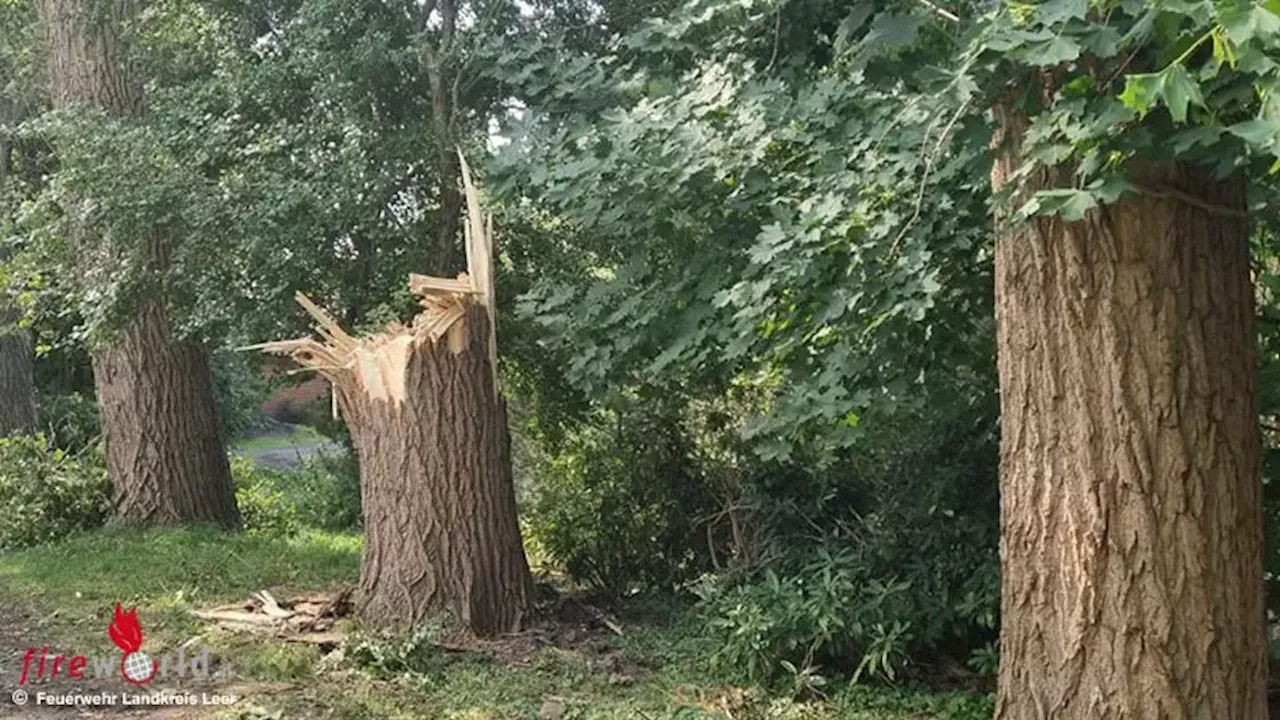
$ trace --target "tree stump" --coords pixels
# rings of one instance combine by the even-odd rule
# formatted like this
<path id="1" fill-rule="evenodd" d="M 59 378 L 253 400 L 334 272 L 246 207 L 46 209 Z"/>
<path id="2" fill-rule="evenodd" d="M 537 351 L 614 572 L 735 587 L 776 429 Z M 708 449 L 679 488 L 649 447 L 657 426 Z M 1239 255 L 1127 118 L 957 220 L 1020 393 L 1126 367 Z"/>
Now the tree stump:
<path id="1" fill-rule="evenodd" d="M 468 271 L 455 279 L 410 275 L 410 287 L 421 296 L 424 309 L 408 326 L 394 324 L 376 336 L 355 340 L 301 293 L 297 299 L 316 320 L 321 341 L 309 338 L 258 345 L 254 348 L 289 355 L 302 366 L 319 372 L 334 384 L 339 410 L 351 433 L 359 460 L 366 542 L 361 573 L 361 616 L 371 626 L 403 631 L 445 611 L 478 634 L 490 636 L 522 629 L 532 594 L 532 581 L 520 536 L 513 483 L 506 406 L 497 387 L 493 323 L 492 230 L 481 222 L 478 200 L 464 161 L 463 174 L 468 204 L 467 247 Z"/>

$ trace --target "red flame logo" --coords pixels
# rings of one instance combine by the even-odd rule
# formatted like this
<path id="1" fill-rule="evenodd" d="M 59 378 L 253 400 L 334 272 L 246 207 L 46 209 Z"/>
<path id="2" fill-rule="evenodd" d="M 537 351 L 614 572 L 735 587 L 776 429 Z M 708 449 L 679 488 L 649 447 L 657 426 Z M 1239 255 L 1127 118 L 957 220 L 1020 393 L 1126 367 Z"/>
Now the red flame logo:
<path id="1" fill-rule="evenodd" d="M 117 602 L 113 619 L 108 628 L 113 643 L 123 651 L 120 667 L 121 673 L 125 680 L 140 687 L 154 678 L 158 670 L 158 663 L 139 650 L 143 640 L 142 632 L 136 616 L 136 608 L 132 608 L 126 613 Z"/>
<path id="2" fill-rule="evenodd" d="M 141 646 L 143 640 L 142 631 L 136 616 L 136 608 L 131 608 L 127 613 L 122 610 L 121 604 L 117 603 L 115 609 L 114 618 L 109 627 L 109 634 L 114 644 L 127 654 L 137 651 Z"/>

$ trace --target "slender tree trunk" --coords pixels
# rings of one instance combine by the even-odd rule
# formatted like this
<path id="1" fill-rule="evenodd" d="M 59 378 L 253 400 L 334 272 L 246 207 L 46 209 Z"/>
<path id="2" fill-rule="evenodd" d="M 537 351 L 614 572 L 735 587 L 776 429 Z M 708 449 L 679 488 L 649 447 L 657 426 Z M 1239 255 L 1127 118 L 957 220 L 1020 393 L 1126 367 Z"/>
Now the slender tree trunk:
<path id="1" fill-rule="evenodd" d="M 457 66 L 454 43 L 457 28 L 458 0 L 428 0 L 419 9 L 419 31 L 427 34 L 431 19 L 438 10 L 439 25 L 423 41 L 422 51 L 425 63 L 425 73 L 431 101 L 432 122 L 436 152 L 435 167 L 439 192 L 439 207 L 430 264 L 431 270 L 443 276 L 453 272 L 458 255 L 457 251 L 463 196 L 459 189 L 460 170 L 456 156 L 455 131 L 462 77 Z"/>
<path id="2" fill-rule="evenodd" d="M 485 331 L 468 333 L 469 347 L 457 354 L 443 342 L 417 342 L 409 348 L 403 377 L 404 397 L 400 402 L 369 393 L 365 383 L 339 382 L 339 402 L 360 460 L 364 525 L 366 541 L 361 575 L 363 618 L 375 626 L 405 630 L 444 610 L 482 636 L 518 631 L 524 623 L 532 587 L 517 520 L 505 402 L 494 393 Z M 474 330 L 488 327 L 485 308 L 472 304 L 463 323 Z"/>
<path id="3" fill-rule="evenodd" d="M 1266 717 L 1260 463 L 1253 295 L 1249 270 L 1243 183 L 1216 179 L 1207 170 L 1177 165 L 1134 168 L 1144 192 L 1073 223 L 1044 219 L 1002 230 L 996 243 L 996 291 L 1002 426 L 1001 503 L 1002 613 L 998 720 L 1260 720 Z M 992 184 L 999 191 L 1017 165 L 1022 123 L 1006 115 L 1002 120 Z"/>
<path id="4" fill-rule="evenodd" d="M 15 324 L 20 314 L 14 310 L 0 306 L 0 437 L 34 432 L 37 422 L 34 394 L 33 349 L 29 333 Z"/>
<path id="5" fill-rule="evenodd" d="M 0 437 L 33 432 L 37 425 L 33 360 L 33 348 L 29 331 L 16 325 L 21 316 L 17 309 L 10 305 L 5 295 L 5 288 L 0 287 Z M 11 172 L 11 149 L 4 136 L 0 134 L 0 198 L 6 192 Z M 0 95 L 0 128 L 14 124 L 22 120 L 19 105 Z M 9 260 L 0 253 L 0 265 Z"/>
<path id="6" fill-rule="evenodd" d="M 142 301 L 132 321 L 107 344 L 95 351 L 93 365 L 108 453 L 108 465 L 117 501 L 117 520 L 128 525 L 167 525 L 206 521 L 236 527 L 239 522 L 221 428 L 217 420 L 212 379 L 206 353 L 197 346 L 175 341 L 162 297 Z M 132 70 L 119 31 L 136 16 L 138 5 L 132 0 L 38 0 L 37 9 L 45 30 L 54 107 L 87 106 L 117 117 L 141 119 L 147 111 L 141 81 Z M 151 272 L 164 274 L 167 238 L 157 233 L 149 243 Z M 77 228 L 77 243 L 91 245 L 94 228 Z"/>

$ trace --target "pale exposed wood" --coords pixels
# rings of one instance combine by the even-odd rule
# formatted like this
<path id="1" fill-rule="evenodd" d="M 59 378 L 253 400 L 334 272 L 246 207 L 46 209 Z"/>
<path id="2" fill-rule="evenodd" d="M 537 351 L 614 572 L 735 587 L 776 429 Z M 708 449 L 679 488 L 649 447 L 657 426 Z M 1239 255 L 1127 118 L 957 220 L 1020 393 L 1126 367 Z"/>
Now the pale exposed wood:
<path id="1" fill-rule="evenodd" d="M 410 273 L 409 278 L 409 286 L 411 291 L 416 294 L 426 294 L 430 293 L 443 294 L 468 294 L 477 292 L 477 289 L 472 281 L 464 273 L 455 279 L 436 277 Z"/>
<path id="2" fill-rule="evenodd" d="M 317 321 L 317 331 L 330 344 L 344 350 L 349 350 L 355 347 L 355 339 L 348 334 L 322 309 L 317 306 L 302 292 L 298 292 L 295 296 L 296 301 Z"/>
<path id="3" fill-rule="evenodd" d="M 494 389 L 498 388 L 496 344 L 496 295 L 493 264 L 494 244 L 492 217 L 485 219 L 482 212 L 477 189 L 474 184 L 468 163 L 459 148 L 460 166 L 468 211 L 466 240 L 468 269 L 482 302 L 488 311 L 489 324 L 488 331 L 488 349 Z"/>

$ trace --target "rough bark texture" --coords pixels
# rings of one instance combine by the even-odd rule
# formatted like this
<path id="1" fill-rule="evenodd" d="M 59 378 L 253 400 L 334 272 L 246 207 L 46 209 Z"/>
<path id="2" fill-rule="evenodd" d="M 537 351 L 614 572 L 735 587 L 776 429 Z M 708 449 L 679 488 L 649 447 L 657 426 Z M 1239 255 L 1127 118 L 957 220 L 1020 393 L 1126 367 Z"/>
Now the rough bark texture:
<path id="1" fill-rule="evenodd" d="M 1260 463 L 1253 297 L 1248 261 L 1243 185 L 1188 166 L 1136 169 L 1145 193 L 1090 214 L 1084 222 L 1042 220 L 1002 231 L 996 245 L 996 289 L 1002 429 L 1001 498 L 1002 619 L 998 719 L 1258 720 L 1266 717 Z M 998 191 L 1018 164 L 1019 121 L 1004 117 L 992 183 Z"/>
<path id="2" fill-rule="evenodd" d="M 233 527 L 240 523 L 230 478 L 230 471 L 205 354 L 192 345 L 174 342 L 169 333 L 169 324 L 161 307 L 153 303 L 145 305 L 133 322 L 112 345 L 95 354 L 93 361 L 95 383 L 108 452 L 108 469 L 114 484 L 116 519 L 123 524 L 144 526 L 173 525 L 208 522 Z"/>
<path id="3" fill-rule="evenodd" d="M 129 324 L 106 346 L 94 352 L 94 373 L 108 455 L 108 465 L 117 501 L 117 520 L 129 525 L 169 525 L 203 521 L 236 527 L 239 522 L 221 428 L 217 419 L 211 372 L 203 349 L 174 340 L 162 297 L 142 302 Z M 140 118 L 147 110 L 140 78 L 129 69 L 119 32 L 139 9 L 134 0 L 38 0 L 37 9 L 45 31 L 54 107 L 87 106 L 117 117 Z M 166 239 L 158 234 L 148 239 L 150 272 L 163 273 Z M 89 247 L 94 228 L 77 228 L 81 247 Z"/>
<path id="4" fill-rule="evenodd" d="M 29 331 L 16 326 L 21 314 L 9 304 L 4 288 L 0 286 L 0 437 L 34 431 L 37 424 L 33 364 L 33 348 Z M 0 133 L 0 193 L 4 193 L 11 173 L 11 149 L 4 135 Z M 0 95 L 0 126 L 7 126 L 22 120 L 19 105 Z M 8 259 L 0 252 L 0 264 Z"/>
<path id="5" fill-rule="evenodd" d="M 18 313 L 4 307 L 0 297 L 0 437 L 33 432 L 37 422 L 34 392 L 33 359 L 33 348 L 28 331 L 15 326 Z"/>
<path id="6" fill-rule="evenodd" d="M 445 610 L 483 636 L 521 630 L 532 595 L 532 582 L 519 531 L 512 475 L 506 405 L 493 386 L 487 346 L 488 315 L 482 306 L 468 302 L 465 349 L 455 354 L 445 341 L 416 340 L 410 346 L 404 373 L 404 400 L 379 398 L 360 382 L 338 382 L 339 402 L 360 460 L 364 525 L 366 540 L 361 576 L 363 618 L 374 626 L 405 630 Z"/>

